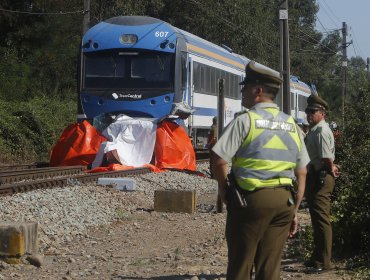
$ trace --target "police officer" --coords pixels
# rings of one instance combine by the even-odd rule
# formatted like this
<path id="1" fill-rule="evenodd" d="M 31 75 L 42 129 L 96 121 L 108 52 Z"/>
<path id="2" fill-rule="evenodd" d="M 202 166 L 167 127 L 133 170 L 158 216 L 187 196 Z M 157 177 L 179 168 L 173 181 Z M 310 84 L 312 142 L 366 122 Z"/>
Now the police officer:
<path id="1" fill-rule="evenodd" d="M 218 137 L 218 132 L 217 117 L 213 117 L 212 121 L 212 125 L 211 125 L 207 141 L 208 149 L 211 150 L 216 142 Z"/>
<path id="2" fill-rule="evenodd" d="M 329 107 L 326 101 L 316 95 L 311 95 L 307 101 L 307 107 L 305 111 L 307 115 L 307 120 L 309 124 L 309 131 L 305 139 L 306 145 L 311 161 L 308 166 L 308 171 L 306 185 L 306 192 L 305 194 L 309 208 L 313 228 L 314 242 L 314 249 L 310 260 L 305 263 L 305 265 L 313 268 L 306 272 L 318 273 L 332 268 L 331 258 L 332 254 L 332 228 L 330 220 L 330 200 L 334 187 L 335 182 L 334 177 L 339 176 L 339 167 L 334 163 L 335 155 L 335 146 L 333 134 L 328 124 L 325 120 Z"/>
<path id="3" fill-rule="evenodd" d="M 219 188 L 219 194 L 222 200 L 227 206 L 226 237 L 228 248 L 228 257 L 227 280 L 247 280 L 251 278 L 253 264 L 255 267 L 255 280 L 280 280 L 280 266 L 283 247 L 288 236 L 294 235 L 297 230 L 297 218 L 296 213 L 304 193 L 306 173 L 306 166 L 309 160 L 304 143 L 293 118 L 281 112 L 273 101 L 276 96 L 283 81 L 279 73 L 252 61 L 246 67 L 246 76 L 242 84 L 242 105 L 250 110 L 236 117 L 227 127 L 213 148 L 214 166 L 214 172 Z M 236 199 L 232 199 L 229 195 L 231 188 L 227 182 L 228 164 L 232 160 L 231 170 L 237 183 L 236 186 L 246 203 L 246 207 L 241 207 Z M 293 182 L 297 177 L 298 183 L 298 190 L 295 203 L 290 190 Z"/>
<path id="4" fill-rule="evenodd" d="M 218 131 L 217 118 L 215 115 L 212 120 L 212 124 L 210 130 L 207 142 L 207 145 L 210 152 L 211 150 L 217 141 L 218 137 Z M 212 169 L 213 163 L 212 158 L 210 158 L 210 163 L 209 161 L 210 167 L 210 172 L 211 178 L 214 178 L 213 171 L 213 167 Z"/>

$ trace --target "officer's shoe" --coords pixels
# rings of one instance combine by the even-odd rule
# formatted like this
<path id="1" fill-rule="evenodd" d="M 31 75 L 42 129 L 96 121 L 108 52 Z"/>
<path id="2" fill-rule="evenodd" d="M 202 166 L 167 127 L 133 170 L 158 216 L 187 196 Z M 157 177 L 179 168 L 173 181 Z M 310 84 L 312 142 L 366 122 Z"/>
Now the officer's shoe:
<path id="1" fill-rule="evenodd" d="M 307 274 L 318 274 L 326 272 L 331 270 L 334 268 L 331 265 L 329 266 L 313 265 L 315 266 L 309 267 L 304 271 Z"/>

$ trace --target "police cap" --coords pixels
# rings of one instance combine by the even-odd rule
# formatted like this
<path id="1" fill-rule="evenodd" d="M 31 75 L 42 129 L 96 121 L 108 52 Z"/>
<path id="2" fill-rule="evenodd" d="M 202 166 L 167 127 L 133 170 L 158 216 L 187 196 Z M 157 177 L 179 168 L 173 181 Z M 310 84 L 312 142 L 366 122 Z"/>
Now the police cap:
<path id="1" fill-rule="evenodd" d="M 317 95 L 315 95 L 311 94 L 307 100 L 307 109 L 320 110 L 328 111 L 329 109 L 329 107 L 327 102 Z"/>
<path id="2" fill-rule="evenodd" d="M 247 65 L 245 71 L 245 75 L 246 73 L 245 79 L 239 84 L 241 85 L 254 84 L 261 84 L 272 87 L 276 88 L 280 88 L 280 87 L 283 82 L 283 80 L 280 73 L 272 69 L 255 62 L 256 61 L 250 61 Z"/>

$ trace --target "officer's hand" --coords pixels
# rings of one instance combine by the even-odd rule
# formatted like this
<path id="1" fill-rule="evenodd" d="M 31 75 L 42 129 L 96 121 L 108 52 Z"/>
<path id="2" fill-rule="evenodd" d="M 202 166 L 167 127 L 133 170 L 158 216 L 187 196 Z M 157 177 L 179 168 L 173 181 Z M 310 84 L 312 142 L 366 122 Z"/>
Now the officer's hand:
<path id="1" fill-rule="evenodd" d="M 220 190 L 219 188 L 219 193 L 218 191 L 221 201 L 226 205 L 227 205 L 226 190 L 224 189 Z"/>
<path id="2" fill-rule="evenodd" d="M 333 164 L 331 172 L 334 177 L 339 177 L 341 172 L 340 171 L 340 166 L 336 164 Z"/>
<path id="3" fill-rule="evenodd" d="M 291 223 L 290 228 L 288 235 L 290 238 L 294 236 L 297 232 L 298 228 L 298 220 L 297 215 L 295 215 Z"/>

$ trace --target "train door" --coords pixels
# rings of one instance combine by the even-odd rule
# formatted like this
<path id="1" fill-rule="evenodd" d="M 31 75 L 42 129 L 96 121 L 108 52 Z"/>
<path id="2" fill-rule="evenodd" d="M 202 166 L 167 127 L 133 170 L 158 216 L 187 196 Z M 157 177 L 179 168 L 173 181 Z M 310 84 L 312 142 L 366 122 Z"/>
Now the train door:
<path id="1" fill-rule="evenodd" d="M 215 71 L 215 64 L 209 60 L 195 55 L 191 55 L 191 70 L 190 74 L 191 78 L 191 83 L 190 106 L 195 110 L 194 113 L 189 120 L 189 126 L 193 142 L 194 148 L 202 150 L 207 148 L 207 142 L 211 125 L 212 125 L 212 119 L 217 113 L 217 105 L 216 82 L 213 83 L 215 76 L 211 76 Z"/>
<path id="2" fill-rule="evenodd" d="M 298 91 L 294 91 L 294 88 L 293 91 L 291 94 L 293 100 L 292 105 L 292 114 L 293 118 L 297 120 L 299 117 L 299 104 L 298 95 L 299 97 Z"/>
<path id="3" fill-rule="evenodd" d="M 192 109 L 193 107 L 193 96 L 192 98 L 193 92 L 193 62 L 191 58 L 187 55 L 184 63 L 186 64 L 183 75 L 186 77 L 182 78 L 186 81 L 186 84 L 184 88 L 183 97 L 183 102 L 187 103 Z M 188 133 L 190 136 L 190 128 L 192 125 L 193 120 L 193 116 L 191 115 L 186 119 L 184 120 L 184 124 L 188 129 Z"/>
<path id="4" fill-rule="evenodd" d="M 187 73 L 186 71 L 187 78 L 185 96 L 184 95 L 185 100 L 184 100 L 192 109 L 193 107 L 193 88 L 194 90 L 193 81 L 193 62 L 192 58 L 188 55 L 187 56 Z M 192 133 L 193 119 L 193 115 L 190 115 L 185 121 L 184 119 L 185 125 L 188 129 L 188 134 L 191 138 L 193 141 L 192 137 Z"/>

